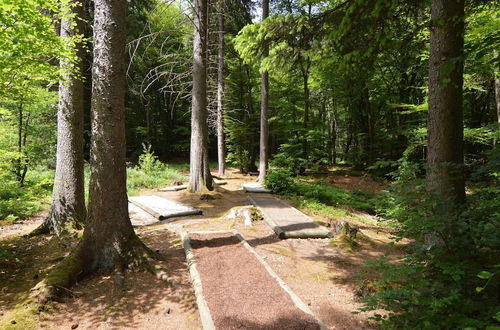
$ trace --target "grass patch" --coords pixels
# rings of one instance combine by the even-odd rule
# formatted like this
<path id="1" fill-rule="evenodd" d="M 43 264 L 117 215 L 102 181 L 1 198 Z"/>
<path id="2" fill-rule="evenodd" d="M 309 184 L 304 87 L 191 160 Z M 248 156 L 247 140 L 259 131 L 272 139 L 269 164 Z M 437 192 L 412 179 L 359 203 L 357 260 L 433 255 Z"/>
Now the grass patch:
<path id="1" fill-rule="evenodd" d="M 313 213 L 325 216 L 332 220 L 338 220 L 345 217 L 348 217 L 350 214 L 347 210 L 331 206 L 328 206 L 313 199 L 306 199 L 298 197 L 292 197 L 292 200 L 295 206 L 302 209 L 307 209 Z"/>
<path id="2" fill-rule="evenodd" d="M 28 171 L 24 186 L 20 187 L 14 179 L 7 173 L 0 173 L 0 226 L 10 225 L 19 220 L 25 219 L 46 208 L 50 205 L 54 179 L 54 170 L 39 166 L 33 168 Z M 139 166 L 127 168 L 127 189 L 129 195 L 138 195 L 142 189 L 151 189 L 164 185 L 168 185 L 175 181 L 187 181 L 187 176 L 182 173 L 189 169 L 189 164 L 176 164 L 170 165 L 159 163 L 156 167 L 144 169 Z M 85 166 L 85 196 L 87 202 L 88 200 L 89 167 Z"/>
<path id="3" fill-rule="evenodd" d="M 168 185 L 175 181 L 186 181 L 187 177 L 178 170 L 169 166 L 165 166 L 165 168 L 157 170 L 149 171 L 142 170 L 141 168 L 136 167 L 127 169 L 127 188 L 128 194 L 132 196 L 138 194 L 142 189 L 149 188 L 149 189 L 158 187 L 164 185 Z"/>

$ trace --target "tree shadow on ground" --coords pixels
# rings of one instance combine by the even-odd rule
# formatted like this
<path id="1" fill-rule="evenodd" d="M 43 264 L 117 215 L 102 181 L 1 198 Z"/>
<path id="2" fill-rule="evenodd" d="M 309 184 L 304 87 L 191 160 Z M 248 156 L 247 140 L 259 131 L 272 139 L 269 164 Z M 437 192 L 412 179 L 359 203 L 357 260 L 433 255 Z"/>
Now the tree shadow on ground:
<path id="1" fill-rule="evenodd" d="M 69 237 L 61 239 L 51 236 L 38 236 L 29 238 L 20 236 L 16 236 L 8 239 L 0 241 L 0 251 L 2 251 L 0 258 L 0 310 L 7 310 L 12 308 L 19 303 L 29 290 L 47 274 L 49 268 L 61 260 L 76 243 L 76 239 Z"/>
<path id="2" fill-rule="evenodd" d="M 154 261 L 154 266 L 168 276 L 168 281 L 159 279 L 153 274 L 143 271 L 125 271 L 124 281 L 119 281 L 112 271 L 98 271 L 80 281 L 67 291 L 68 294 L 51 303 L 47 312 L 39 313 L 40 327 L 55 327 L 68 328 L 77 323 L 80 328 L 98 328 L 104 326 L 120 329 L 125 328 L 156 328 L 167 328 L 170 323 L 173 329 L 195 329 L 199 327 L 196 303 L 188 272 L 182 245 L 176 233 L 163 231 L 161 232 L 151 232 L 140 236 L 146 245 L 164 256 L 166 261 Z M 38 236 L 32 238 L 18 237 L 0 242 L 0 249 L 8 258 L 0 258 L 0 310 L 7 312 L 6 317 L 10 317 L 9 311 L 22 301 L 32 287 L 44 277 L 50 269 L 69 253 L 78 241 L 75 237 L 62 239 L 52 236 Z"/>
<path id="3" fill-rule="evenodd" d="M 59 324 L 67 321 L 68 316 L 72 318 L 72 322 L 77 323 L 84 328 L 97 328 L 103 325 L 119 329 L 124 328 L 165 328 L 168 324 L 179 323 L 176 328 L 190 328 L 185 315 L 193 314 L 192 321 L 197 324 L 197 309 L 194 295 L 188 273 L 183 249 L 177 234 L 167 231 L 151 232 L 140 237 L 146 245 L 166 257 L 166 261 L 154 262 L 157 270 L 161 268 L 164 273 L 168 275 L 168 281 L 160 280 L 153 274 L 146 272 L 138 272 L 126 271 L 124 282 L 118 286 L 112 272 L 99 272 L 79 283 L 72 288 L 78 297 L 66 298 L 63 304 L 59 304 L 58 312 L 47 315 L 47 321 L 51 324 Z"/>

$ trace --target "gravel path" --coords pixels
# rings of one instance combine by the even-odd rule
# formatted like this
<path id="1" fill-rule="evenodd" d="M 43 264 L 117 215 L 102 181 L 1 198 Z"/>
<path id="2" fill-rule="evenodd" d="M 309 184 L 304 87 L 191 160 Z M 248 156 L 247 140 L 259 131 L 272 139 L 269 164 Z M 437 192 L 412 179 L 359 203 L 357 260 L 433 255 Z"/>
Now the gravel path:
<path id="1" fill-rule="evenodd" d="M 197 269 L 201 276 L 204 297 L 208 304 L 216 329 L 320 329 L 314 318 L 297 307 L 289 296 L 256 258 L 241 244 L 239 239 L 231 233 L 203 234 L 190 233 L 189 235 L 197 265 Z"/>

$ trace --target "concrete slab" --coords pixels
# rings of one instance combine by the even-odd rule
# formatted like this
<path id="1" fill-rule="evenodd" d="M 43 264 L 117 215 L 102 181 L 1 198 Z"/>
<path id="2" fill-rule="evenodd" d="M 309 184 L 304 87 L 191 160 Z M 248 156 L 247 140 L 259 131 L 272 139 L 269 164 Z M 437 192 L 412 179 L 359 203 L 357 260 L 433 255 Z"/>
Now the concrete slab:
<path id="1" fill-rule="evenodd" d="M 262 184 L 255 182 L 252 183 L 244 183 L 242 186 L 245 192 L 258 193 L 271 193 L 271 190 L 265 188 Z"/>
<path id="2" fill-rule="evenodd" d="M 160 220 L 169 219 L 167 218 L 175 217 L 191 215 L 197 215 L 202 214 L 202 211 L 194 208 L 190 206 L 184 205 L 180 203 L 154 195 L 146 195 L 142 196 L 129 197 L 129 201 L 150 214 L 156 218 Z"/>
<path id="3" fill-rule="evenodd" d="M 133 226 L 146 226 L 154 224 L 159 223 L 159 220 L 147 212 L 130 202 L 128 206 L 130 219 Z"/>
<path id="4" fill-rule="evenodd" d="M 309 217 L 295 208 L 280 200 L 271 196 L 265 196 L 251 195 L 249 198 L 250 202 L 255 206 L 260 209 L 264 216 L 264 219 L 280 238 L 326 238 L 333 237 L 333 233 L 323 226 L 322 226 L 315 222 Z"/>

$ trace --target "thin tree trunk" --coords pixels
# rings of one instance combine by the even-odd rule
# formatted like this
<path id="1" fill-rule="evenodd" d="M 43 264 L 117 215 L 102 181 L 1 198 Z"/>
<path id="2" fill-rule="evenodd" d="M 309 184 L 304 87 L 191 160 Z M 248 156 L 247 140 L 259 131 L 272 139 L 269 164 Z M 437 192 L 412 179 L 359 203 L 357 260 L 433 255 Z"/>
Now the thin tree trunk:
<path id="1" fill-rule="evenodd" d="M 15 173 L 18 183 L 21 187 L 23 186 L 23 182 L 21 179 L 21 171 L 23 155 L 22 143 L 23 123 L 23 102 L 21 101 L 19 105 L 18 112 L 18 156 L 15 169 Z"/>
<path id="2" fill-rule="evenodd" d="M 269 152 L 269 144 L 268 112 L 269 94 L 269 75 L 267 70 L 261 73 L 261 105 L 260 128 L 260 142 L 259 165 L 259 174 L 258 181 L 264 183 L 268 166 Z M 262 0 L 262 20 L 265 20 L 269 15 L 269 0 Z M 269 57 L 269 45 L 266 43 L 263 50 L 263 58 Z"/>
<path id="3" fill-rule="evenodd" d="M 310 101 L 309 78 L 309 63 L 305 64 L 301 61 L 301 69 L 303 80 L 303 86 L 304 106 L 303 129 L 304 130 L 303 135 L 303 157 L 307 164 L 309 156 L 309 151 L 307 135 L 308 135 L 309 116 L 310 108 Z"/>
<path id="4" fill-rule="evenodd" d="M 212 177 L 209 170 L 208 157 L 207 96 L 207 64 L 206 60 L 207 42 L 207 0 L 195 0 L 193 51 L 193 78 L 192 99 L 191 138 L 190 163 L 190 177 L 189 190 L 192 192 L 199 192 L 205 189 L 212 190 Z"/>
<path id="5" fill-rule="evenodd" d="M 334 165 L 336 164 L 337 152 L 336 153 L 337 133 L 337 117 L 334 103 L 332 100 L 332 104 L 331 133 L 331 164 Z"/>
<path id="6" fill-rule="evenodd" d="M 348 136 L 348 139 L 347 139 L 343 154 L 343 159 L 341 160 L 345 161 L 347 160 L 349 151 L 353 141 L 353 134 L 351 129 Z M 352 128 L 352 126 L 350 127 Z"/>
<path id="7" fill-rule="evenodd" d="M 367 86 L 364 86 L 362 94 L 362 107 L 363 111 L 366 111 L 366 132 L 367 136 L 365 140 L 364 150 L 366 154 L 364 158 L 365 165 L 370 165 L 373 161 L 373 153 L 375 141 L 374 131 L 374 127 L 372 111 L 372 107 L 370 101 L 369 90 Z"/>
<path id="8" fill-rule="evenodd" d="M 20 168 L 20 185 L 23 186 L 25 181 L 26 176 L 28 169 L 28 161 L 29 161 L 25 155 L 23 155 L 23 160 L 22 164 Z M 26 150 L 28 131 L 30 119 L 30 113 L 28 113 L 26 117 L 26 119 L 24 123 L 24 127 L 22 139 L 22 151 Z"/>
<path id="9" fill-rule="evenodd" d="M 443 0 L 433 0 L 431 8 L 431 25 L 429 77 L 428 146 L 428 155 L 427 160 L 428 168 L 427 177 L 429 190 L 435 193 L 442 203 L 442 207 L 454 209 L 463 204 L 465 200 L 465 188 L 463 170 L 463 57 L 464 31 L 464 0 L 449 1 Z"/>
<path id="10" fill-rule="evenodd" d="M 495 69 L 494 77 L 495 83 L 495 94 L 496 104 L 497 116 L 498 128 L 500 131 L 500 78 L 498 73 Z M 497 139 L 494 139 L 493 145 L 495 146 L 497 142 Z M 495 53 L 495 59 L 498 55 L 496 51 L 495 50 L 494 55 Z"/>
<path id="11" fill-rule="evenodd" d="M 52 205 L 48 215 L 40 229 L 44 228 L 59 235 L 66 221 L 80 224 L 84 222 L 86 213 L 84 197 L 84 141 L 83 137 L 84 127 L 84 83 L 82 79 L 84 51 L 82 43 L 77 43 L 76 48 L 76 60 L 72 63 L 63 60 L 60 65 L 63 69 L 68 70 L 59 85 L 59 99 L 57 119 L 58 133 L 57 144 L 56 167 L 52 200 Z M 68 14 L 72 14 L 72 17 L 64 17 L 61 21 L 61 28 L 60 33 L 61 37 L 71 38 L 84 31 L 84 8 L 82 0 L 73 0 L 63 10 Z"/>
<path id="12" fill-rule="evenodd" d="M 218 157 L 218 176 L 225 176 L 225 145 L 224 122 L 224 47 L 225 47 L 224 40 L 224 2 L 221 0 L 219 1 L 218 22 L 218 70 L 217 83 L 218 87 L 217 94 L 217 135 Z"/>

